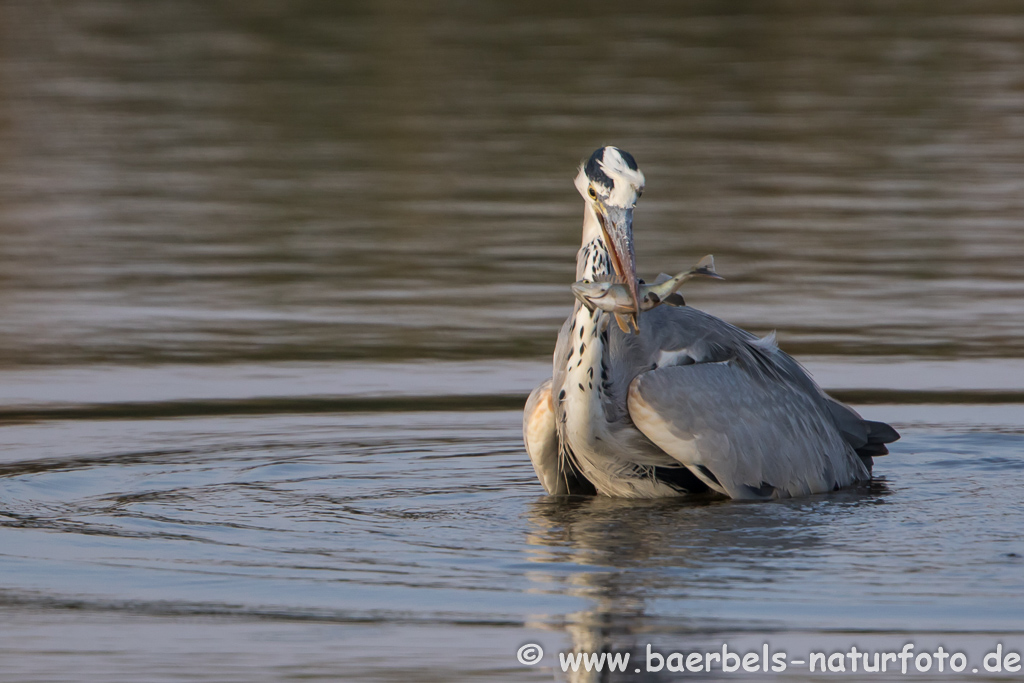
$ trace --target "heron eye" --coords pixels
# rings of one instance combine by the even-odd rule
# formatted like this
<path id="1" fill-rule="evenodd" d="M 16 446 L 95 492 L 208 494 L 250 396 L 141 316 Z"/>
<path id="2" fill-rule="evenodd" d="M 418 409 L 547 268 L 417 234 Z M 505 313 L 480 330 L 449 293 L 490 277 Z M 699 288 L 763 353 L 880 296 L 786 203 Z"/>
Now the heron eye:
<path id="1" fill-rule="evenodd" d="M 597 194 L 593 186 L 588 187 L 588 192 L 589 196 L 593 199 L 597 199 Z"/>

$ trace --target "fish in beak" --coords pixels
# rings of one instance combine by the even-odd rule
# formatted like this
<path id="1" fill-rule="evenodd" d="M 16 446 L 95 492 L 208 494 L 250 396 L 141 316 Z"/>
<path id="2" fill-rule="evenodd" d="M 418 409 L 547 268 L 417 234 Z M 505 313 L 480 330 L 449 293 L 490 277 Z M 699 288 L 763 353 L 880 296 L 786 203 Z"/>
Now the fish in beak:
<path id="1" fill-rule="evenodd" d="M 634 304 L 628 287 L 624 284 L 605 281 L 592 282 L 588 280 L 582 280 L 572 284 L 571 288 L 575 297 L 579 300 L 591 311 L 597 309 L 616 314 L 618 324 L 627 333 L 626 318 L 634 313 Z M 665 303 L 671 305 L 685 305 L 684 301 L 676 293 L 686 281 L 700 277 L 725 279 L 716 272 L 713 255 L 706 255 L 695 266 L 672 277 L 666 275 L 660 276 L 654 284 L 643 284 L 639 288 L 640 311 L 645 312 Z"/>
<path id="2" fill-rule="evenodd" d="M 601 226 L 605 242 L 611 254 L 613 268 L 617 276 L 628 289 L 632 302 L 630 314 L 635 330 L 639 333 L 640 300 L 635 269 L 635 257 L 632 230 L 633 207 L 607 206 L 602 200 L 595 201 L 596 213 Z"/>

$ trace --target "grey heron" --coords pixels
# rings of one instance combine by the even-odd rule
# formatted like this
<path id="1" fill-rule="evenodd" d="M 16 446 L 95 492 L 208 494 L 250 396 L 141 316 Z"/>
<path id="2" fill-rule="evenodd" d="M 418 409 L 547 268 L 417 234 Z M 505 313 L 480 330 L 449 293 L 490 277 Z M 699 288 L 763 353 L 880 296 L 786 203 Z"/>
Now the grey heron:
<path id="1" fill-rule="evenodd" d="M 640 314 L 632 229 L 632 212 L 646 181 L 631 154 L 611 146 L 597 149 L 580 168 L 574 182 L 585 203 L 582 245 L 577 256 L 577 280 L 616 280 L 627 285 L 639 324 L 636 335 L 621 331 L 599 307 L 591 310 L 577 302 L 560 330 L 553 357 L 553 376 L 531 392 L 524 414 L 524 442 L 536 472 L 547 494 L 592 494 L 620 497 L 647 498 L 714 492 L 736 499 L 783 498 L 830 491 L 870 479 L 873 456 L 889 453 L 885 446 L 900 435 L 886 423 L 866 420 L 849 407 L 829 397 L 796 361 L 777 347 L 773 334 L 763 339 L 691 307 L 661 306 Z"/>

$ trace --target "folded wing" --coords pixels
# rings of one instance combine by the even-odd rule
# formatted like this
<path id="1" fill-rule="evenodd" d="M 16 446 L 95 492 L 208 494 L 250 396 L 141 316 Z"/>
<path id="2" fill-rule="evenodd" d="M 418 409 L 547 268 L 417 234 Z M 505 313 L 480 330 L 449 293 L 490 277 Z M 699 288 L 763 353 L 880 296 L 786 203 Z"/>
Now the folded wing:
<path id="1" fill-rule="evenodd" d="M 660 448 L 687 467 L 713 489 L 734 498 L 788 497 L 830 491 L 870 477 L 868 468 L 834 422 L 827 397 L 781 377 L 766 374 L 735 357 L 726 361 L 699 363 L 658 368 L 639 374 L 629 386 L 628 410 L 635 425 Z"/>

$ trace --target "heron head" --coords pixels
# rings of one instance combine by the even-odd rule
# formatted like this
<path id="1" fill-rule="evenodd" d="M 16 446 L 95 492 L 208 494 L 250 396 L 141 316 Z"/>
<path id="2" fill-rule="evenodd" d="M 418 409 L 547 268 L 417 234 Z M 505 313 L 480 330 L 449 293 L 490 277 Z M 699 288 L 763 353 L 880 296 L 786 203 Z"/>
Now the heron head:
<path id="1" fill-rule="evenodd" d="M 581 167 L 574 183 L 601 228 L 601 236 L 611 257 L 612 265 L 618 278 L 628 287 L 633 300 L 637 320 L 640 312 L 632 230 L 633 208 L 644 190 L 645 179 L 631 154 L 612 146 L 598 148 Z"/>

